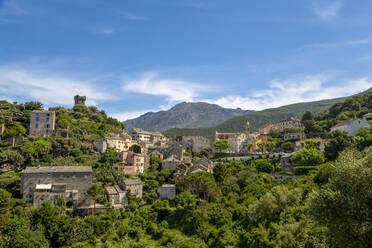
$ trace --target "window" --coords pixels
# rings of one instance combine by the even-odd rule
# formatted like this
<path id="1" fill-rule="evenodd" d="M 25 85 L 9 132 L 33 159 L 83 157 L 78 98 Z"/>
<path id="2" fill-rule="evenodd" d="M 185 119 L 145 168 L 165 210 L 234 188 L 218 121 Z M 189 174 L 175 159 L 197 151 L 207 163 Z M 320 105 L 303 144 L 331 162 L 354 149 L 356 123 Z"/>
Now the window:
<path id="1" fill-rule="evenodd" d="M 37 115 L 36 120 L 37 123 L 39 121 L 39 117 Z"/>
<path id="2" fill-rule="evenodd" d="M 46 119 L 46 122 L 49 122 L 50 118 L 48 116 Z"/>
<path id="3" fill-rule="evenodd" d="M 50 113 L 47 113 L 46 116 L 49 117 L 50 115 Z"/>
<path id="4" fill-rule="evenodd" d="M 49 176 L 51 176 L 51 173 L 49 172 L 46 174 Z"/>
<path id="5" fill-rule="evenodd" d="M 36 122 L 35 127 L 36 128 L 38 128 L 38 124 Z"/>
<path id="6" fill-rule="evenodd" d="M 34 189 L 31 187 L 29 187 L 29 191 L 32 191 Z"/>

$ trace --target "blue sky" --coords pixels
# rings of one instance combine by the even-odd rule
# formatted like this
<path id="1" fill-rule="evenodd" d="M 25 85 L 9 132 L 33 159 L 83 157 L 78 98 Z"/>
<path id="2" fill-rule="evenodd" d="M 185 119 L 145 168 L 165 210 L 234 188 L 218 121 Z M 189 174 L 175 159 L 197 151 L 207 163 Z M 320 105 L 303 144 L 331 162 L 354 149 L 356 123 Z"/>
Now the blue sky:
<path id="1" fill-rule="evenodd" d="M 89 105 L 95 105 L 121 120 L 135 117 L 145 112 L 167 109 L 181 101 L 205 101 L 226 107 L 259 110 L 298 102 L 324 99 L 350 95 L 372 87 L 372 1 L 366 0 L 148 0 L 0 0 L 0 99 L 19 102 L 39 100 L 47 107 L 59 105 L 72 107 L 74 94 L 87 95 Z"/>

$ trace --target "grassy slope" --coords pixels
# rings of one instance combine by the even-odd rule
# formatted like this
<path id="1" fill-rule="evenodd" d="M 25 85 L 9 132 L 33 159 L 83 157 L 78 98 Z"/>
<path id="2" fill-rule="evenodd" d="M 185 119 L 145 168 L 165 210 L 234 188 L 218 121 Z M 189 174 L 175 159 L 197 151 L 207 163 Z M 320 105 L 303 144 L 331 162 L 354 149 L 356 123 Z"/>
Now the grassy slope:
<path id="1" fill-rule="evenodd" d="M 277 108 L 273 108 L 255 112 L 250 113 L 246 115 L 242 116 L 235 117 L 216 126 L 208 127 L 204 128 L 184 129 L 177 128 L 168 130 L 163 133 L 168 136 L 185 135 L 198 135 L 206 137 L 210 139 L 214 141 L 215 131 L 226 132 L 239 132 L 244 130 L 246 122 L 249 121 L 250 122 L 252 131 L 256 131 L 260 127 L 268 123 L 278 121 L 284 118 L 293 116 L 296 117 L 301 118 L 306 111 L 310 111 L 316 113 L 329 109 L 328 108 L 336 103 L 344 101 L 347 98 L 336 98 L 338 99 L 325 100 L 310 102 L 293 104 Z"/>

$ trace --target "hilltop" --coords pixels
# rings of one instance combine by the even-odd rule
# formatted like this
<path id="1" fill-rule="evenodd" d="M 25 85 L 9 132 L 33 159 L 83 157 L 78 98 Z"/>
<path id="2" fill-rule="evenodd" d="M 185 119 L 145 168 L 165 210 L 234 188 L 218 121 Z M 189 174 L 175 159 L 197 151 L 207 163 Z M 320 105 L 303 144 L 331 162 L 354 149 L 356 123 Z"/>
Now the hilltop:
<path id="1" fill-rule="evenodd" d="M 224 108 L 215 104 L 211 104 L 203 102 L 187 103 L 189 102 L 183 102 L 176 105 L 167 111 L 149 112 L 137 118 L 129 120 L 123 122 L 127 129 L 128 130 L 133 127 L 137 127 L 149 131 L 164 131 L 173 128 L 197 128 L 217 125 L 234 117 L 245 115 L 253 111 L 249 110 Z"/>

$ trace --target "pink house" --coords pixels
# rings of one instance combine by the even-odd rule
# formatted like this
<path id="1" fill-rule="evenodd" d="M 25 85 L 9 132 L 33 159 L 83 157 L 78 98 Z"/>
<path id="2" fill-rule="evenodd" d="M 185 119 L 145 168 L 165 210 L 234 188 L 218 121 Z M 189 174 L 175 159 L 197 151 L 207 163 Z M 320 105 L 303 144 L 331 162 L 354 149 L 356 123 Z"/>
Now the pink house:
<path id="1" fill-rule="evenodd" d="M 138 154 L 131 151 L 123 151 L 119 153 L 119 158 L 121 163 L 122 161 L 123 165 L 123 168 L 124 174 L 130 174 L 135 175 L 143 173 L 144 171 L 145 158 L 142 154 Z"/>

